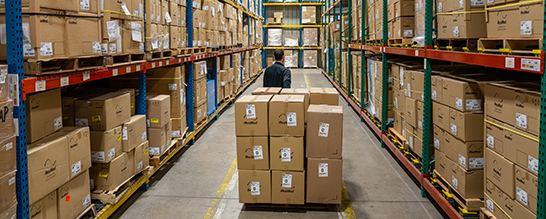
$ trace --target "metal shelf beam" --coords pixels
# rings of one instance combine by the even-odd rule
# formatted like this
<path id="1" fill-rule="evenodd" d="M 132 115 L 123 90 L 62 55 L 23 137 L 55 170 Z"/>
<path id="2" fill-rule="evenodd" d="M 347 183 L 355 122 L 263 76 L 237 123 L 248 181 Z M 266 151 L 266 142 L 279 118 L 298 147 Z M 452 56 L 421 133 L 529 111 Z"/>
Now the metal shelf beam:
<path id="1" fill-rule="evenodd" d="M 264 6 L 320 6 L 323 4 L 321 3 L 263 3 Z"/>

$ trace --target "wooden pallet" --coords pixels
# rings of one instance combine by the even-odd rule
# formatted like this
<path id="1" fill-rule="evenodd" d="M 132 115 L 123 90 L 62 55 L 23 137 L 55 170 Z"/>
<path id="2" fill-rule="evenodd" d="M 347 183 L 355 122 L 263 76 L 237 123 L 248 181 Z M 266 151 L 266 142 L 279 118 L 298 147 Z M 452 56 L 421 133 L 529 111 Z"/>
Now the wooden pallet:
<path id="1" fill-rule="evenodd" d="M 496 219 L 498 218 L 494 216 L 492 212 L 491 212 L 487 209 L 483 207 L 481 208 L 480 209 L 480 217 L 478 218 L 483 219 Z"/>
<path id="2" fill-rule="evenodd" d="M 207 47 L 195 47 L 197 48 L 193 48 L 193 52 L 194 54 L 199 53 L 206 53 L 207 51 Z"/>
<path id="3" fill-rule="evenodd" d="M 120 200 L 133 184 L 137 182 L 143 174 L 147 174 L 148 172 L 148 167 L 144 168 L 140 171 L 141 172 L 135 174 L 131 177 L 122 183 L 117 187 L 114 189 L 109 191 L 103 190 L 96 190 L 91 193 L 91 198 L 94 200 L 98 200 L 102 203 L 107 204 L 115 204 Z"/>
<path id="4" fill-rule="evenodd" d="M 407 46 L 412 44 L 412 39 L 410 38 L 399 38 L 395 39 L 388 39 L 388 45 L 391 46 Z"/>
<path id="5" fill-rule="evenodd" d="M 105 60 L 106 66 L 111 66 L 124 65 L 132 63 L 145 61 L 145 56 L 144 52 L 139 54 L 126 54 L 112 55 L 108 55 L 104 56 Z"/>
<path id="6" fill-rule="evenodd" d="M 56 74 L 78 71 L 94 69 L 98 67 L 102 67 L 106 65 L 104 57 L 101 55 L 99 56 L 94 56 L 71 58 L 57 58 L 37 60 L 31 59 L 27 60 L 24 64 L 24 69 L 25 75 L 29 75 L 36 76 Z"/>
<path id="7" fill-rule="evenodd" d="M 78 219 L 86 219 L 95 218 L 97 212 L 94 204 L 91 204 L 81 213 L 75 218 Z"/>
<path id="8" fill-rule="evenodd" d="M 435 42 L 435 46 L 437 49 L 455 51 L 477 51 L 478 39 L 474 38 L 451 38 L 449 39 L 436 39 Z"/>
<path id="9" fill-rule="evenodd" d="M 402 145 L 408 140 L 401 134 L 393 128 L 389 128 L 388 130 L 391 135 L 394 139 Z"/>
<path id="10" fill-rule="evenodd" d="M 466 199 L 461 196 L 456 189 L 453 188 L 452 185 L 441 176 L 440 176 L 436 170 L 433 171 L 433 176 L 441 187 L 444 190 L 450 194 L 453 198 L 460 206 L 460 207 L 469 212 L 479 212 L 480 210 L 484 205 L 484 200 L 482 199 Z"/>
<path id="11" fill-rule="evenodd" d="M 179 56 L 183 56 L 190 55 L 194 53 L 194 48 L 181 48 L 180 50 L 179 48 L 178 54 Z"/>
<path id="12" fill-rule="evenodd" d="M 519 54 L 528 55 L 540 55 L 542 48 L 542 38 L 480 38 L 478 41 L 478 51 L 482 52 L 499 53 Z"/>
<path id="13" fill-rule="evenodd" d="M 171 144 L 168 147 L 163 153 L 162 155 L 154 155 L 150 157 L 149 162 L 150 165 L 156 167 L 154 166 L 159 166 L 165 159 L 179 147 L 179 139 L 177 138 L 178 139 L 171 140 Z"/>

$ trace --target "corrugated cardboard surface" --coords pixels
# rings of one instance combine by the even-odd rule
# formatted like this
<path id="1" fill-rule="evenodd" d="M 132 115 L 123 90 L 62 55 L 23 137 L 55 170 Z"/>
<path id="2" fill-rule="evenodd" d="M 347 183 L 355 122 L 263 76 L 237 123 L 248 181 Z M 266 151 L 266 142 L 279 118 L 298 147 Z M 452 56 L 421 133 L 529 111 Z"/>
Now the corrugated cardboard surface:
<path id="1" fill-rule="evenodd" d="M 288 204 L 303 205 L 305 202 L 305 171 L 298 172 L 294 171 L 287 171 L 271 170 L 271 187 L 272 192 L 271 197 L 271 203 L 276 204 Z"/>
<path id="2" fill-rule="evenodd" d="M 46 139 L 55 136 L 63 136 L 67 138 L 70 170 L 69 169 L 70 179 L 78 175 L 91 167 L 91 153 L 90 132 L 88 127 L 64 127 L 61 131 L 52 135 L 47 137 Z"/>
<path id="3" fill-rule="evenodd" d="M 304 137 L 270 137 L 270 169 L 275 170 L 282 170 L 303 171 L 304 169 Z"/>
<path id="4" fill-rule="evenodd" d="M 134 165 L 135 169 L 135 173 L 139 172 L 144 168 L 148 167 L 149 165 L 149 143 L 150 142 L 146 141 L 139 145 L 133 150 L 134 156 L 134 161 L 135 159 Z"/>
<path id="5" fill-rule="evenodd" d="M 155 96 L 147 96 L 147 118 L 149 121 L 149 127 L 154 128 L 160 128 L 165 126 L 170 120 L 170 95 L 159 95 Z"/>
<path id="6" fill-rule="evenodd" d="M 304 95 L 276 95 L 270 100 L 269 107 L 269 136 L 304 136 L 305 132 L 305 120 L 304 99 Z"/>
<path id="7" fill-rule="evenodd" d="M 483 184 L 484 177 L 482 169 L 471 170 L 467 171 L 459 165 L 457 163 L 453 162 L 451 166 L 451 179 L 445 179 L 451 183 L 451 184 L 459 193 L 463 197 L 467 199 L 474 198 L 483 198 L 483 188 L 484 182 Z"/>
<path id="8" fill-rule="evenodd" d="M 3 175 L 7 174 L 17 169 L 16 162 L 17 162 L 16 157 L 16 138 L 17 137 L 14 136 L 6 138 L 0 140 L 0 176 Z"/>
<path id="9" fill-rule="evenodd" d="M 342 107 L 338 106 L 314 105 L 310 105 L 308 110 L 307 139 L 307 144 L 306 157 L 319 158 L 341 158 L 342 156 L 343 121 L 343 112 Z"/>
<path id="10" fill-rule="evenodd" d="M 27 142 L 30 143 L 34 142 L 62 128 L 62 106 L 60 89 L 56 89 L 28 95 L 27 96 L 26 106 L 27 132 Z M 6 115 L 13 116 L 12 112 Z M 10 119 L 5 121 L 11 121 Z"/>
<path id="11" fill-rule="evenodd" d="M 336 204 L 341 204 L 343 161 L 342 159 L 313 158 L 309 158 L 307 162 L 307 186 L 306 201 L 309 203 Z"/>
<path id="12" fill-rule="evenodd" d="M 55 190 L 40 200 L 30 205 L 29 208 L 30 217 L 32 218 L 41 219 L 58 218 L 58 212 L 57 195 L 57 191 Z"/>
<path id="13" fill-rule="evenodd" d="M 171 130 L 172 128 L 170 120 L 166 125 L 160 128 L 148 128 L 148 135 L 150 151 L 150 155 L 162 155 L 170 144 L 171 134 L 172 134 Z"/>
<path id="14" fill-rule="evenodd" d="M 316 88 L 312 87 L 311 89 L 310 87 L 310 104 L 314 104 L 321 105 L 319 104 L 334 105 L 338 105 L 339 94 L 335 88 Z"/>
<path id="15" fill-rule="evenodd" d="M 271 170 L 239 170 L 239 203 L 271 203 Z"/>
<path id="16" fill-rule="evenodd" d="M 146 120 L 146 116 L 142 115 L 136 115 L 131 117 L 131 121 L 124 124 L 122 128 L 122 144 L 123 152 L 128 152 L 147 140 Z"/>
<path id="17" fill-rule="evenodd" d="M 105 94 L 85 100 L 85 98 L 77 100 L 75 103 L 76 107 L 76 126 L 89 126 L 92 131 L 104 131 L 109 130 L 124 123 L 129 121 L 131 112 L 130 105 L 130 94 L 123 91 L 118 91 Z"/>
<path id="18" fill-rule="evenodd" d="M 237 137 L 237 161 L 239 169 L 256 170 L 268 170 L 269 168 L 270 155 L 269 154 L 269 144 L 268 137 Z"/>
<path id="19" fill-rule="evenodd" d="M 532 173 L 522 168 L 515 164 L 515 180 L 516 200 L 521 204 L 529 209 L 533 212 L 536 212 L 537 204 L 537 193 L 538 177 Z"/>
<path id="20" fill-rule="evenodd" d="M 90 178 L 92 179 L 91 188 L 95 190 L 111 190 L 117 187 L 126 180 L 130 178 L 134 173 L 134 160 L 133 153 L 128 154 L 124 153 L 108 163 L 93 164 L 92 168 L 90 170 Z"/>
<path id="21" fill-rule="evenodd" d="M 2 176 L 0 176 L 0 212 L 6 211 L 7 210 L 12 206 L 17 203 L 16 192 L 16 185 L 15 181 L 16 175 L 16 171 L 12 172 Z"/>
<path id="22" fill-rule="evenodd" d="M 485 173 L 486 177 L 490 180 L 496 185 L 512 199 L 516 198 L 515 197 L 514 174 L 514 164 L 500 155 L 488 148 L 487 147 L 485 157 Z"/>
<path id="23" fill-rule="evenodd" d="M 68 182 L 62 186 L 57 189 L 58 201 L 58 210 L 59 218 L 75 218 L 86 208 L 91 204 L 89 176 L 87 169 L 80 175 L 72 179 Z"/>
<path id="24" fill-rule="evenodd" d="M 236 136 L 268 136 L 269 132 L 268 116 L 269 102 L 272 96 L 270 95 L 250 96 L 246 95 L 239 98 L 235 103 L 235 114 Z"/>
<path id="25" fill-rule="evenodd" d="M 105 131 L 90 131 L 91 141 L 91 160 L 94 162 L 108 162 L 121 154 L 123 150 L 122 145 L 122 130 L 121 125 L 112 129 Z"/>

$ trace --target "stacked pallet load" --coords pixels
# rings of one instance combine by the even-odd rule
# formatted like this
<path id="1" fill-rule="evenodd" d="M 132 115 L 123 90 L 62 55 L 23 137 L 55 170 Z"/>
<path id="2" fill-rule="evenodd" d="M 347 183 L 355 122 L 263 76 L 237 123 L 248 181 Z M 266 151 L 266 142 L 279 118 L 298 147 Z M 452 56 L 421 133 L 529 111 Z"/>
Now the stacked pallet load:
<path id="1" fill-rule="evenodd" d="M 362 61 L 361 56 L 361 52 L 357 51 L 359 52 L 352 52 L 352 64 L 351 69 L 352 67 L 351 80 L 351 85 L 353 89 L 352 97 L 358 101 L 360 101 L 361 93 L 361 89 L 365 89 L 362 84 L 361 77 L 362 77 L 361 72 L 362 74 L 361 68 L 362 68 L 361 64 Z"/>
<path id="2" fill-rule="evenodd" d="M 381 121 L 382 115 L 383 96 L 382 95 L 383 84 L 383 79 L 382 75 L 383 71 L 383 65 L 382 61 L 368 59 L 369 68 L 371 73 L 369 82 L 369 93 L 370 113 L 379 121 Z M 392 83 L 387 83 L 387 123 L 394 120 L 394 111 L 392 110 L 394 105 L 393 102 L 394 93 L 393 95 L 393 87 L 394 87 Z M 415 87 L 415 91 L 413 95 L 412 92 L 409 92 L 413 87 L 411 83 L 411 79 L 408 79 L 407 82 L 411 88 L 408 89 L 404 88 L 406 92 L 405 97 L 417 99 L 422 101 L 419 91 L 420 89 L 422 94 L 423 86 Z M 391 74 L 391 63 L 387 63 L 387 70 L 388 74 L 387 76 L 389 81 L 392 81 L 394 77 L 400 77 L 400 74 Z M 407 77 L 407 74 L 401 74 L 405 77 Z"/>
<path id="3" fill-rule="evenodd" d="M 193 76 L 194 86 L 193 84 L 194 118 L 194 126 L 197 127 L 205 120 L 209 117 L 207 113 L 208 109 L 207 105 L 207 62 L 205 61 L 193 62 L 193 68 L 194 72 Z"/>
<path id="4" fill-rule="evenodd" d="M 0 218 L 15 218 L 17 210 L 16 183 L 17 162 L 16 147 L 16 133 L 15 126 L 12 114 L 13 110 L 13 102 L 10 98 L 9 86 L 7 80 L 3 81 L 0 81 L 0 106 L 1 110 L 0 111 L 2 115 L 6 115 L 0 122 L 0 196 L 2 201 L 0 201 Z M 8 65 L 0 65 L 0 77 L 7 77 Z"/>
<path id="5" fill-rule="evenodd" d="M 303 28 L 303 41 L 302 45 L 305 47 L 318 47 L 319 45 L 318 41 L 319 39 L 319 28 Z M 314 68 L 318 67 L 318 62 L 317 64 L 318 56 L 318 50 L 303 50 L 303 67 L 306 68 Z M 316 11 L 313 5 L 313 9 L 307 9 L 311 14 L 316 15 Z M 315 19 L 309 19 L 313 22 L 316 22 Z"/>
<path id="6" fill-rule="evenodd" d="M 241 61 L 242 61 L 241 57 L 241 53 L 237 53 L 232 55 L 232 66 L 234 71 L 234 75 L 235 77 L 232 92 L 232 94 L 236 94 L 241 88 L 242 84 L 241 76 L 244 80 L 244 76 L 242 76 L 242 70 Z"/>
<path id="7" fill-rule="evenodd" d="M 388 10 L 387 12 L 388 16 L 388 35 L 389 39 L 388 43 L 391 45 L 406 45 L 411 44 L 412 39 L 414 36 L 415 29 L 414 26 L 414 0 L 397 0 L 395 1 L 389 1 Z"/>
<path id="8" fill-rule="evenodd" d="M 131 62 L 133 59 L 132 54 L 135 54 L 135 60 L 142 60 L 145 47 L 144 38 L 144 28 L 143 19 L 144 13 L 142 7 L 144 2 L 136 0 L 138 1 L 117 2 L 107 1 L 101 2 L 100 8 L 102 16 L 101 20 L 102 32 L 102 52 L 115 57 L 122 56 L 126 61 L 128 55 L 131 55 Z M 74 38 L 67 35 L 67 39 Z"/>
<path id="9" fill-rule="evenodd" d="M 362 1 L 360 0 L 352 0 L 350 4 L 351 4 L 352 8 L 351 18 L 352 26 L 352 34 L 351 32 L 352 37 L 351 41 L 354 42 L 361 43 L 360 39 L 362 38 L 362 31 L 361 33 L 362 27 L 362 9 L 361 5 Z"/>
<path id="10" fill-rule="evenodd" d="M 146 122 L 147 124 L 150 143 L 149 148 L 149 154 L 154 158 L 150 160 L 160 160 L 161 156 L 165 154 L 169 151 L 173 144 L 171 144 L 172 126 L 170 115 L 171 105 L 171 97 L 168 95 L 148 95 L 146 99 L 147 101 L 147 118 Z M 153 165 L 157 165 L 159 164 L 152 161 Z"/>
<path id="11" fill-rule="evenodd" d="M 298 68 L 299 64 L 299 50 L 284 50 L 284 63 L 285 67 L 290 68 Z"/>
<path id="12" fill-rule="evenodd" d="M 241 82 L 237 83 L 237 78 L 234 72 L 234 68 L 231 67 L 231 57 L 228 55 L 224 56 L 220 56 L 220 67 L 219 76 L 220 74 L 219 81 L 219 85 L 218 96 L 222 96 L 221 101 L 231 98 L 231 95 L 234 94 L 233 89 Z"/>
<path id="13" fill-rule="evenodd" d="M 436 4 L 436 8 L 439 12 L 438 19 L 438 39 L 435 41 L 438 48 L 444 49 L 463 50 L 463 46 L 465 50 L 474 50 L 475 52 L 478 38 L 483 38 L 488 36 L 486 25 L 486 14 L 493 14 L 493 11 L 485 12 L 484 13 L 485 5 L 483 1 L 475 1 L 466 0 L 458 2 L 458 4 L 446 1 L 438 1 Z M 490 24 L 493 21 L 489 21 Z"/>
<path id="14" fill-rule="evenodd" d="M 485 153 L 485 205 L 487 210 L 497 218 L 536 218 L 537 206 L 537 191 L 539 147 L 538 143 L 540 108 L 540 84 L 533 82 L 521 82 L 505 81 L 507 82 L 488 83 L 485 87 Z"/>

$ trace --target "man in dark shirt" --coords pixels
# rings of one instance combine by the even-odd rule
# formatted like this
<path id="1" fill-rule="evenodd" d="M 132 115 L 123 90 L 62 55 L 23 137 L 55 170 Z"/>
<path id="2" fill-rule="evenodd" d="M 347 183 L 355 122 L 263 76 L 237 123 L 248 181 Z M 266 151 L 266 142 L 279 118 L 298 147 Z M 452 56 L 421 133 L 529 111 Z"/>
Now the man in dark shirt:
<path id="1" fill-rule="evenodd" d="M 276 49 L 274 53 L 275 60 L 274 64 L 266 68 L 263 80 L 263 87 L 274 87 L 291 88 L 291 71 L 282 64 L 284 60 L 284 50 L 280 49 Z"/>

